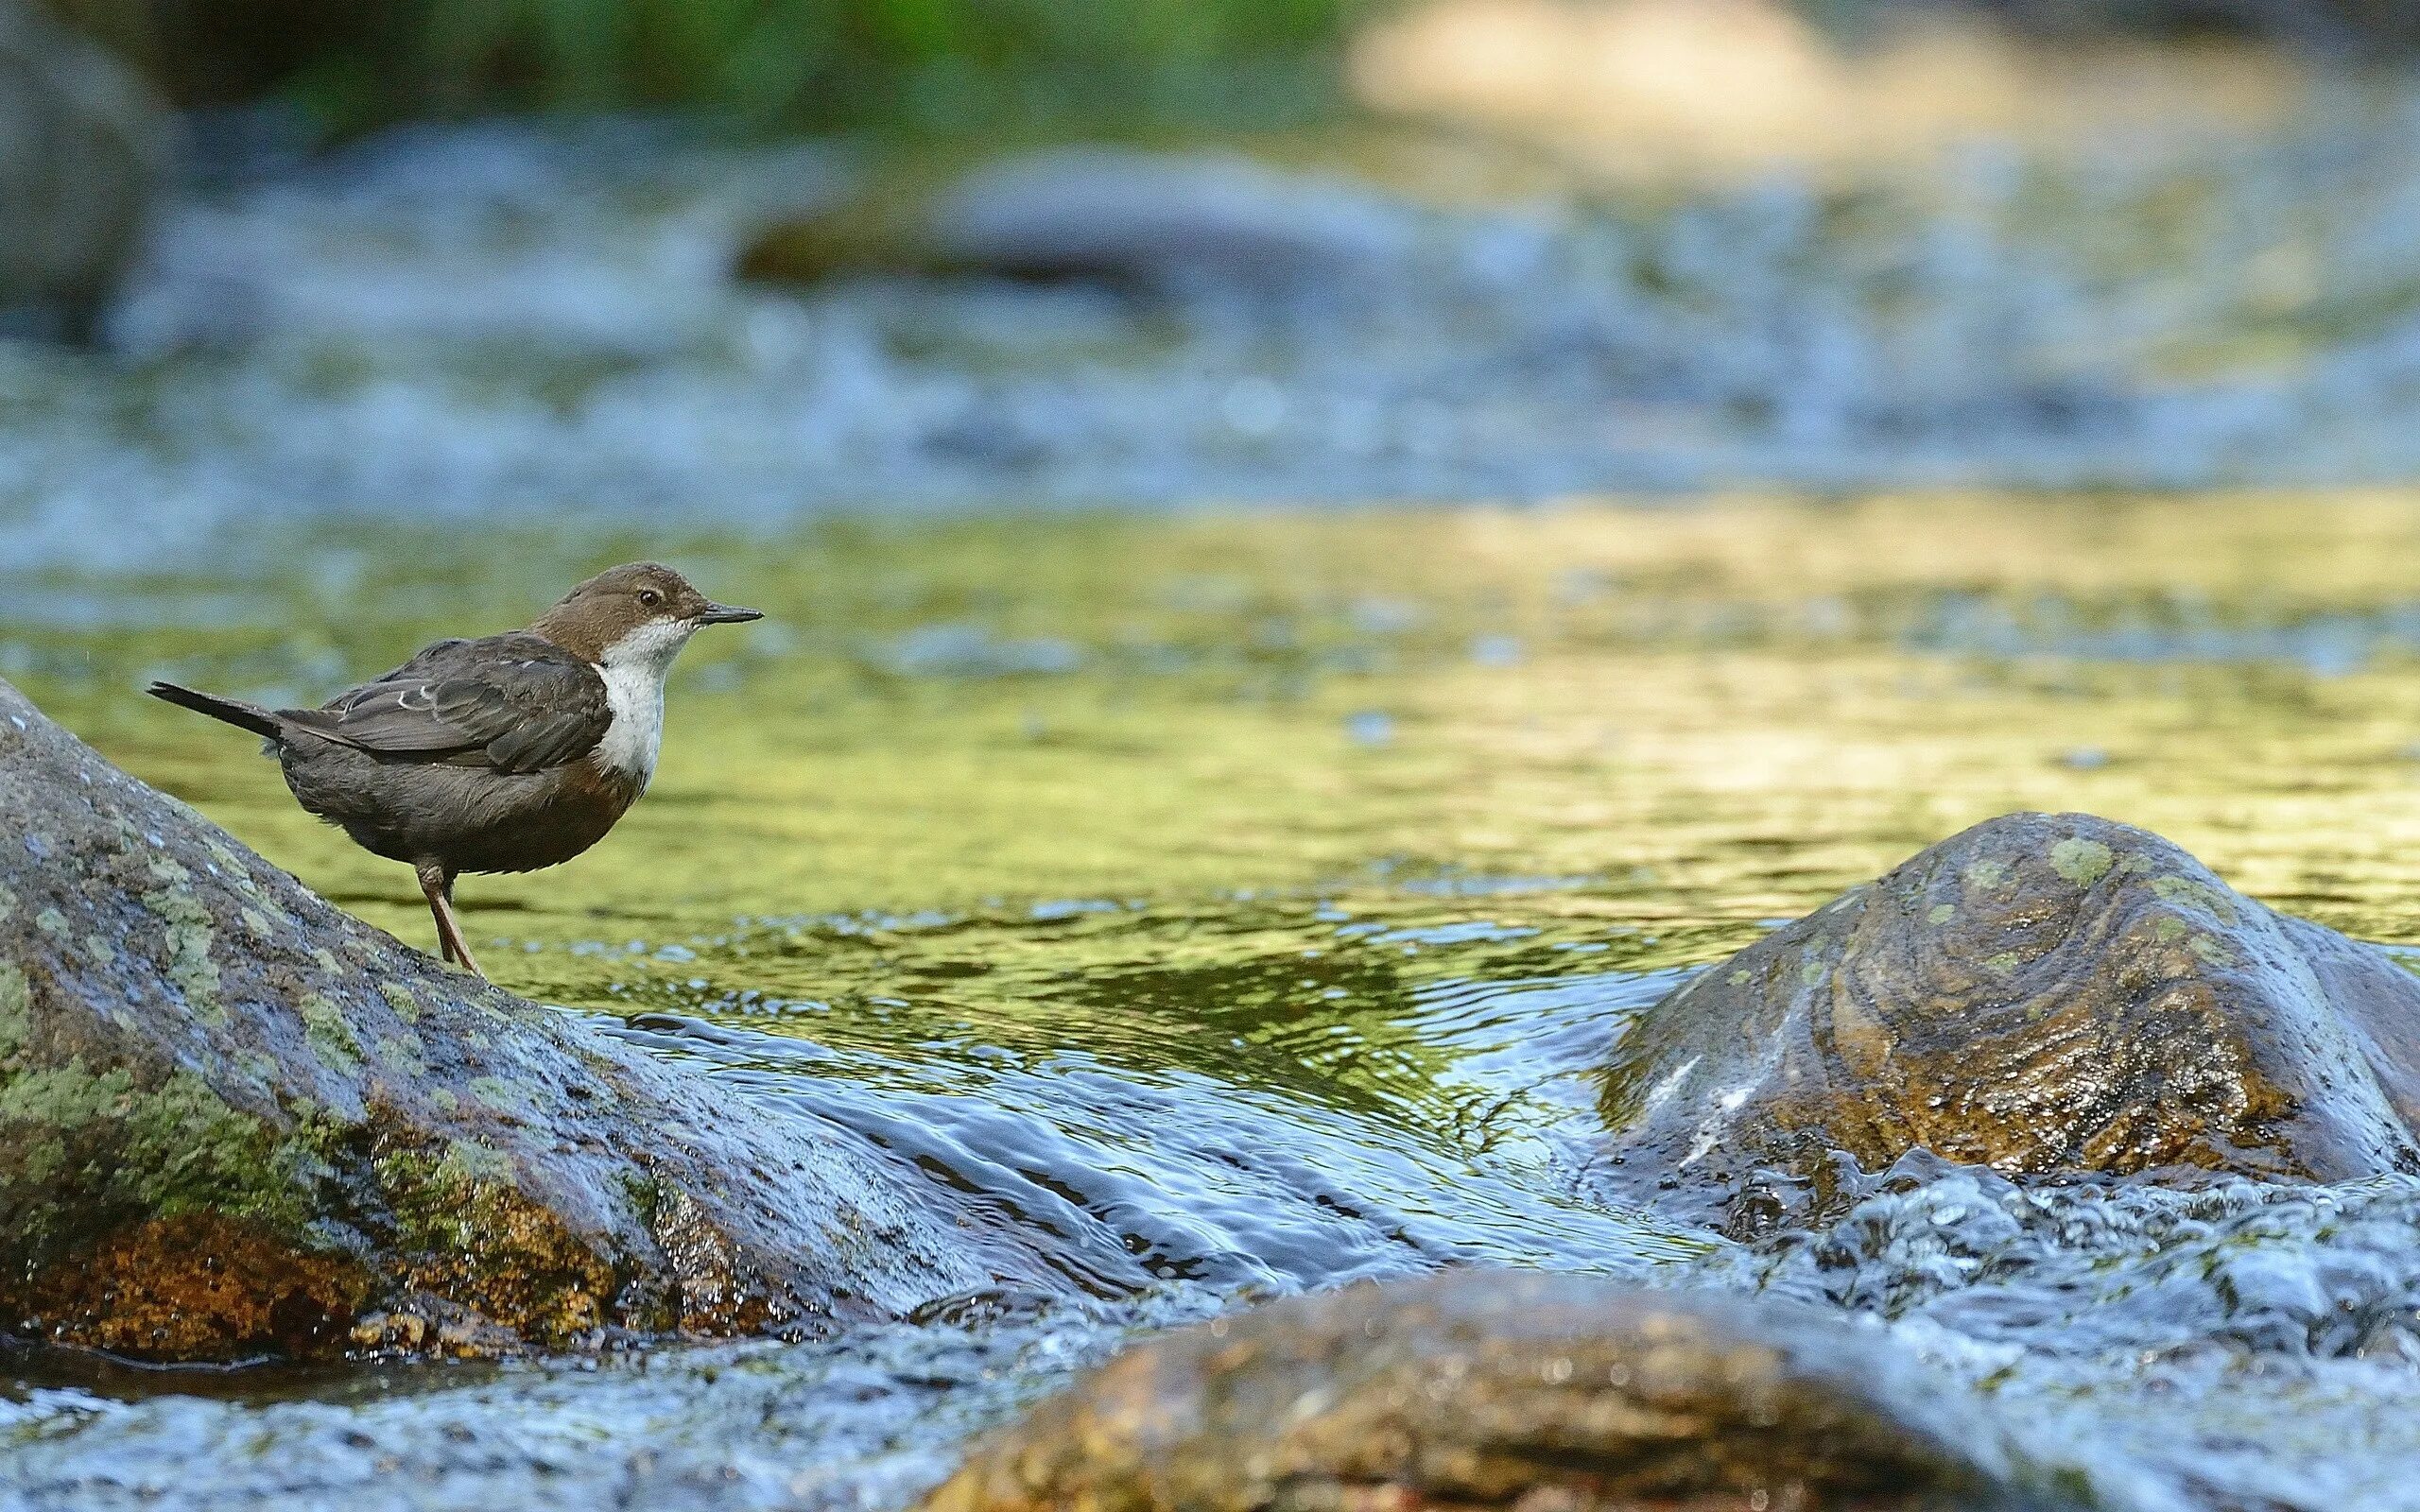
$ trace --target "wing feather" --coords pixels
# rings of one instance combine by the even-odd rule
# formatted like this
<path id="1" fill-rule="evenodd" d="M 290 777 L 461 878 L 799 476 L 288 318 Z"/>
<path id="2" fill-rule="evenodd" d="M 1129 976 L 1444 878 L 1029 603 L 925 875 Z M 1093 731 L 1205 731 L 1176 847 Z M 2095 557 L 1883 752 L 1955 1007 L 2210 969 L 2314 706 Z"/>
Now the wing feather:
<path id="1" fill-rule="evenodd" d="M 389 757 L 450 762 L 524 774 L 563 765 L 594 747 L 611 726 L 612 713 L 601 679 L 590 664 L 540 637 L 519 632 L 477 641 L 441 641 L 392 672 L 338 696 L 319 710 L 279 712 L 294 722 L 334 739 Z"/>

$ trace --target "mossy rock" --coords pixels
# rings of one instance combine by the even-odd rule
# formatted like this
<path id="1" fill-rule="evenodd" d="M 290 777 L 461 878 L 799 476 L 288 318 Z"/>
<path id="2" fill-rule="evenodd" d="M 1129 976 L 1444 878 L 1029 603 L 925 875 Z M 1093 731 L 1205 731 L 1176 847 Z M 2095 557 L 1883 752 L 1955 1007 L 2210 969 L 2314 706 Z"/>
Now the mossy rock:
<path id="1" fill-rule="evenodd" d="M 1974 1402 L 1903 1356 L 1881 1330 L 1784 1304 L 1725 1295 L 1645 1291 L 1593 1278 L 1468 1270 L 1288 1300 L 1145 1342 L 986 1444 L 925 1503 L 924 1512 L 1335 1512 L 1349 1508 L 1552 1509 L 1556 1512 L 1736 1512 L 1752 1507 L 1872 1512 L 2066 1506 L 2065 1500 L 2027 1490 L 1997 1432 Z"/>
<path id="2" fill-rule="evenodd" d="M 2420 980 L 2386 953 L 2246 899 L 2169 841 L 2092 816 L 2016 814 L 1971 828 L 1693 978 L 1637 1020 L 1615 1050 L 1602 1107 L 1613 1134 L 1606 1167 L 1616 1186 L 1637 1196 L 1752 1198 L 1735 1223 L 1827 1198 L 1916 1148 L 2022 1177 L 2227 1172 L 2274 1180 L 2337 1181 L 2420 1167 Z"/>
<path id="3" fill-rule="evenodd" d="M 618 1331 L 806 1333 L 849 1319 L 890 1316 L 1002 1279 L 1050 1291 L 1057 1272 L 1014 1235 L 882 1152 L 831 1125 L 789 1115 L 615 1038 L 594 1022 L 512 998 L 340 913 L 186 808 L 112 767 L 0 682 L 0 1329 L 161 1360 L 324 1354 L 360 1347 L 484 1351 L 515 1345 L 581 1346 Z"/>

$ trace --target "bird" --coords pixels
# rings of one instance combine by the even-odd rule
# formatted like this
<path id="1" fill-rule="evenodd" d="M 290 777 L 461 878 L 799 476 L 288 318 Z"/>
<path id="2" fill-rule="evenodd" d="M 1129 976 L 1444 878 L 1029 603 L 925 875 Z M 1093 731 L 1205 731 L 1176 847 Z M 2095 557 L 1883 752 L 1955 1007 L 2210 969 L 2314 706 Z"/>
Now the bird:
<path id="1" fill-rule="evenodd" d="M 579 583 L 524 630 L 433 643 L 397 668 L 311 709 L 274 709 L 156 679 L 146 693 L 262 736 L 299 804 L 376 855 L 411 865 L 431 911 L 443 958 L 485 979 L 463 937 L 452 899 L 458 875 L 534 870 L 566 862 L 599 842 L 648 787 L 662 739 L 665 682 L 673 661 L 700 627 L 762 619 L 761 610 L 715 603 L 669 566 L 638 561 L 612 568 Z"/>

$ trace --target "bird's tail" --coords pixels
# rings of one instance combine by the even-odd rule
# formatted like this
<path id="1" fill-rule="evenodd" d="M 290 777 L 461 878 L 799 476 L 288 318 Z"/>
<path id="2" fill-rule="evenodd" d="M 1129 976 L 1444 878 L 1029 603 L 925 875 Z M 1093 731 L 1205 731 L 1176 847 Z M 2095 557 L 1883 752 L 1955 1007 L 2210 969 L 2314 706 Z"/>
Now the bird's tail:
<path id="1" fill-rule="evenodd" d="M 280 721 L 273 713 L 258 705 L 198 691 L 168 682 L 154 680 L 145 691 L 151 696 L 274 740 L 284 735 Z"/>

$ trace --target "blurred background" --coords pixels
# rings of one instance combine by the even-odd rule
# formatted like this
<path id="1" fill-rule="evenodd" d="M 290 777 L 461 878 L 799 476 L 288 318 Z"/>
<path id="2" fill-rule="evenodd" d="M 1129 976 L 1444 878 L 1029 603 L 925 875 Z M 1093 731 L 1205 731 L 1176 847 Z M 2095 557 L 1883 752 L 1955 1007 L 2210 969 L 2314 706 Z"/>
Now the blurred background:
<path id="1" fill-rule="evenodd" d="M 2420 11 L 2382 0 L 2031 0 L 1958 5 L 1851 0 L 1168 0 L 1119 6 L 991 0 L 422 0 L 341 7 L 147 0 L 9 0 L 0 33 L 0 208 L 16 232 L 0 268 L 7 330 L 106 352 L 11 348 L 0 382 L 15 437 L 0 475 L 8 563 L 90 559 L 93 524 L 142 495 L 147 537 L 112 549 L 191 551 L 235 517 L 579 509 L 759 522 L 840 506 L 1489 498 L 1897 486 L 2082 488 L 2395 481 L 2420 464 L 2415 94 L 2406 67 Z"/>

